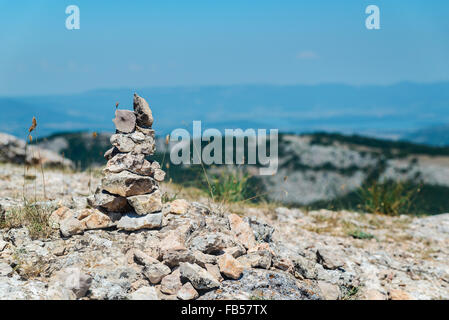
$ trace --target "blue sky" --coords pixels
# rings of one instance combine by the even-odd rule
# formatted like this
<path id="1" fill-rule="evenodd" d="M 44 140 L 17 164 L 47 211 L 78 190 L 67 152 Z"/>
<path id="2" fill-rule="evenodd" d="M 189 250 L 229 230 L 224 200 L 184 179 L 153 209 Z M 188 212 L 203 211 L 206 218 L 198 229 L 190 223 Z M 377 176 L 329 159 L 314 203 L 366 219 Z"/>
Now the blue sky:
<path id="1" fill-rule="evenodd" d="M 0 0 L 0 96 L 18 95 L 72 93 L 101 88 L 246 84 L 291 84 L 342 83 L 359 85 L 368 84 L 389 84 L 403 81 L 430 82 L 449 80 L 449 1 L 400 1 L 356 0 L 334 1 L 248 1 L 244 0 L 208 1 L 138 1 L 72 0 L 68 1 L 40 0 L 20 1 Z M 365 7 L 370 4 L 379 5 L 381 17 L 381 30 L 367 30 L 365 26 Z M 69 31 L 65 27 L 65 7 L 72 4 L 78 5 L 81 12 L 81 29 Z"/>

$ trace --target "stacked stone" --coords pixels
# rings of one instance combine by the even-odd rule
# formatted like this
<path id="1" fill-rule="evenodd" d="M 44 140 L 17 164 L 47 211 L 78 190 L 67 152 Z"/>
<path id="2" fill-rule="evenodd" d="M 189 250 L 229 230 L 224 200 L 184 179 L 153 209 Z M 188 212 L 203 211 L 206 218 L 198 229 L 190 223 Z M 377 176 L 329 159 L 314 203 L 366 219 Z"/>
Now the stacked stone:
<path id="1" fill-rule="evenodd" d="M 160 164 L 156 161 L 147 160 L 146 157 L 155 154 L 155 136 L 152 128 L 153 120 L 152 112 L 146 100 L 134 93 L 134 99 L 133 103 L 134 111 L 126 110 L 116 110 L 116 116 L 113 120 L 117 132 L 111 136 L 110 140 L 113 147 L 105 153 L 105 157 L 108 161 L 107 165 L 103 171 L 104 176 L 101 182 L 101 186 L 97 189 L 95 194 L 88 199 L 88 204 L 107 214 L 111 219 L 116 221 L 117 228 L 130 231 L 135 230 L 161 227 L 162 221 L 162 196 L 158 184 L 165 179 L 165 172 L 161 169 Z"/>

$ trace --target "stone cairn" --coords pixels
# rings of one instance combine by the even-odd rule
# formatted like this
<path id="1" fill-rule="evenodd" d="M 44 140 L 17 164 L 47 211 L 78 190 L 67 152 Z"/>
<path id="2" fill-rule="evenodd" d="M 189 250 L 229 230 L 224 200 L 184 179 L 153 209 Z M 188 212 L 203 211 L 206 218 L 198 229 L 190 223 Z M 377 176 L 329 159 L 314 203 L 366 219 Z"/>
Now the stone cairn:
<path id="1" fill-rule="evenodd" d="M 152 128 L 153 120 L 152 112 L 146 100 L 134 93 L 133 107 L 134 111 L 117 109 L 113 120 L 117 132 L 109 138 L 113 147 L 104 154 L 108 162 L 103 172 L 104 176 L 94 195 L 88 198 L 88 204 L 106 214 L 114 221 L 117 228 L 130 231 L 142 229 L 159 228 L 162 223 L 162 195 L 158 184 L 165 179 L 165 172 L 161 169 L 160 164 L 156 161 L 147 160 L 146 157 L 155 154 L 155 133 Z"/>

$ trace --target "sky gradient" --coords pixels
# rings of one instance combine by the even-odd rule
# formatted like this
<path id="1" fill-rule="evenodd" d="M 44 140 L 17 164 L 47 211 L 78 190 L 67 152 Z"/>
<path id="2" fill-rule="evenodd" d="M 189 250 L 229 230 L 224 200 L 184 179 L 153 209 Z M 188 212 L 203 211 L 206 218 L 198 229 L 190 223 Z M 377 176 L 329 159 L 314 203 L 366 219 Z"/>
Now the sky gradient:
<path id="1" fill-rule="evenodd" d="M 377 1 L 348 0 L 344 1 L 233 1 L 126 1 L 84 0 L 56 1 L 52 0 L 12 1 L 0 0 L 0 96 L 73 93 L 102 88 L 254 84 L 297 84 L 342 83 L 355 85 L 372 84 L 390 84 L 405 81 L 432 82 L 449 80 L 449 1 Z M 78 5 L 81 12 L 81 29 L 68 31 L 65 27 L 65 8 L 72 4 Z M 370 3 L 380 7 L 381 30 L 366 30 L 365 25 L 365 9 Z"/>

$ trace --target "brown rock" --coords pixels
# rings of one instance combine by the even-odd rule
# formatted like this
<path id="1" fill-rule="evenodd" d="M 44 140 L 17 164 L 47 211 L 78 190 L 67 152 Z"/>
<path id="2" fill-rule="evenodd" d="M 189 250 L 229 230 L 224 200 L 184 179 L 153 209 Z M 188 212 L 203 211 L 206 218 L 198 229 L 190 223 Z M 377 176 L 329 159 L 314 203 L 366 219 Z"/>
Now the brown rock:
<path id="1" fill-rule="evenodd" d="M 87 201 L 90 206 L 94 208 L 100 207 L 107 210 L 109 212 L 129 212 L 130 207 L 126 198 L 125 197 L 117 196 L 105 192 L 98 191 L 93 196 L 88 197 Z"/>
<path id="2" fill-rule="evenodd" d="M 111 173 L 119 173 L 123 171 L 127 171 L 141 175 L 145 175 L 150 176 L 152 173 L 151 165 L 149 161 L 146 160 L 143 154 L 122 153 L 116 155 L 109 160 L 103 172 L 106 174 Z"/>
<path id="3" fill-rule="evenodd" d="M 136 114 L 137 124 L 140 127 L 151 127 L 153 123 L 153 118 L 151 110 L 146 100 L 135 93 L 134 96 L 133 106 L 135 114 Z"/>
<path id="4" fill-rule="evenodd" d="M 137 195 L 146 194 L 150 193 L 155 187 L 156 182 L 150 177 L 142 176 L 131 173 L 126 171 L 121 172 L 116 174 L 111 174 L 107 176 L 102 179 L 102 185 L 103 189 L 110 193 L 114 195 L 119 195 L 123 197 L 128 197 Z"/>
<path id="5" fill-rule="evenodd" d="M 219 281 L 223 281 L 223 277 L 221 275 L 219 267 L 215 264 L 206 263 L 205 266 L 206 270 L 212 275 Z"/>
<path id="6" fill-rule="evenodd" d="M 398 289 L 393 289 L 389 291 L 389 296 L 391 300 L 412 300 L 412 297 L 406 292 L 402 290 Z"/>
<path id="7" fill-rule="evenodd" d="M 143 215 L 162 211 L 162 195 L 159 189 L 156 189 L 153 193 L 145 195 L 141 195 L 133 196 L 127 198 L 130 205 L 134 208 L 135 212 L 139 215 Z"/>
<path id="8" fill-rule="evenodd" d="M 68 208 L 64 206 L 63 206 L 54 211 L 50 216 L 49 219 L 50 224 L 55 228 L 59 228 L 59 225 L 63 220 L 74 216 L 74 212 Z"/>
<path id="9" fill-rule="evenodd" d="M 255 236 L 253 231 L 247 222 L 245 222 L 242 218 L 235 214 L 228 215 L 228 217 L 232 232 L 236 239 L 248 249 L 253 248 L 256 244 Z"/>
<path id="10" fill-rule="evenodd" d="M 240 278 L 242 274 L 244 269 L 242 265 L 233 257 L 229 254 L 223 254 L 218 260 L 218 265 L 221 273 L 227 277 L 235 280 Z"/>
<path id="11" fill-rule="evenodd" d="M 177 214 L 181 214 L 179 215 L 185 214 L 188 210 L 190 206 L 189 202 L 183 199 L 177 199 L 173 201 L 172 201 L 170 205 L 170 213 Z"/>
<path id="12" fill-rule="evenodd" d="M 181 289 L 182 285 L 180 277 L 180 273 L 178 269 L 171 274 L 164 277 L 161 282 L 161 289 L 160 287 L 161 292 L 165 293 L 170 295 L 175 294 Z"/>
<path id="13" fill-rule="evenodd" d="M 90 211 L 89 215 L 80 221 L 85 225 L 86 230 L 87 229 L 98 229 L 110 227 L 112 223 L 111 219 L 105 214 L 95 209 L 89 209 L 84 211 Z"/>
<path id="14" fill-rule="evenodd" d="M 199 295 L 190 282 L 186 282 L 188 283 L 185 283 L 179 291 L 178 290 L 177 297 L 181 300 L 193 300 L 199 297 Z"/>
<path id="15" fill-rule="evenodd" d="M 340 297 L 340 290 L 338 286 L 324 281 L 318 281 L 318 286 L 325 300 L 338 300 Z"/>

